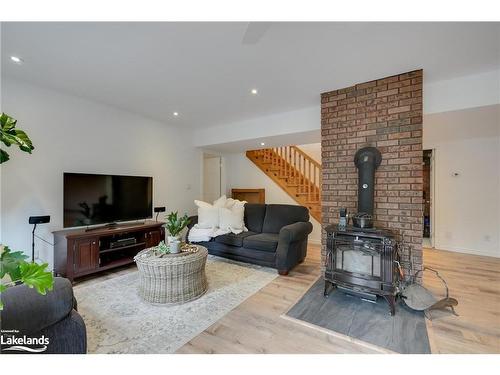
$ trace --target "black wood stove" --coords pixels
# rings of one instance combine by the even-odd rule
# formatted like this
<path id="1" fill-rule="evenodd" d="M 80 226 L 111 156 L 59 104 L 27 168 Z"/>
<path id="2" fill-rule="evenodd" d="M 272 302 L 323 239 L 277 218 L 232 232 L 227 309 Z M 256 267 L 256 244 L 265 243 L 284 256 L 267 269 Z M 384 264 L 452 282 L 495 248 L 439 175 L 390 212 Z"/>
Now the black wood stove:
<path id="1" fill-rule="evenodd" d="M 372 228 L 372 220 L 374 201 L 374 192 L 375 170 L 380 165 L 382 158 L 380 152 L 374 147 L 365 147 L 356 153 L 354 161 L 358 169 L 358 213 L 353 216 L 353 226 L 348 225 L 349 221 L 345 216 L 345 210 L 341 210 L 341 219 L 339 225 L 331 225 L 326 227 L 327 237 L 327 251 L 325 261 L 325 289 L 324 293 L 327 297 L 330 287 L 338 287 L 369 300 L 376 300 L 377 296 L 383 297 L 389 303 L 391 316 L 395 314 L 395 298 L 399 281 L 398 254 L 396 241 L 393 234 L 388 230 Z"/>
<path id="2" fill-rule="evenodd" d="M 395 311 L 395 297 L 397 290 L 396 286 L 399 279 L 398 268 L 394 266 L 397 260 L 397 249 L 395 240 L 392 234 L 388 231 L 376 229 L 363 229 L 352 227 L 339 227 L 335 225 L 326 226 L 327 236 L 327 250 L 325 264 L 325 296 L 328 296 L 329 287 L 340 287 L 368 299 L 374 300 L 377 296 L 383 297 L 389 303 L 391 316 Z"/>

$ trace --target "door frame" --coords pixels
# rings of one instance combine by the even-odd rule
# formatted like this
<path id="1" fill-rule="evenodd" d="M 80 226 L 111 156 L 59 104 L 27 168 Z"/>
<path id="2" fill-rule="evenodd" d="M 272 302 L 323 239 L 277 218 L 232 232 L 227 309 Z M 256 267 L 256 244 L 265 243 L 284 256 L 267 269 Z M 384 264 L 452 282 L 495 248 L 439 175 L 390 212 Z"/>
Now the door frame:
<path id="1" fill-rule="evenodd" d="M 430 220 L 430 234 L 429 241 L 430 239 L 431 248 L 435 248 L 436 219 L 436 212 L 435 208 L 436 204 L 437 189 L 436 182 L 436 164 L 437 153 L 435 148 L 427 148 L 422 151 L 431 151 L 430 164 L 430 177 L 430 214 L 429 212 Z"/>

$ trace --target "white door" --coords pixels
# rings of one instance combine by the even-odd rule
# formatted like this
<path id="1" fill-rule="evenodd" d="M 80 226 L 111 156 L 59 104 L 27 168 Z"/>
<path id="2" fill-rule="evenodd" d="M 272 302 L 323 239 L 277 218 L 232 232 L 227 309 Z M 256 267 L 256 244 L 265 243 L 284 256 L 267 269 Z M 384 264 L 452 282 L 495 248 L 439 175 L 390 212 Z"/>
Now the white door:
<path id="1" fill-rule="evenodd" d="M 212 202 L 217 199 L 222 195 L 221 188 L 221 157 L 217 156 L 205 156 L 204 159 L 203 182 L 203 197 L 204 201 L 208 202 Z"/>

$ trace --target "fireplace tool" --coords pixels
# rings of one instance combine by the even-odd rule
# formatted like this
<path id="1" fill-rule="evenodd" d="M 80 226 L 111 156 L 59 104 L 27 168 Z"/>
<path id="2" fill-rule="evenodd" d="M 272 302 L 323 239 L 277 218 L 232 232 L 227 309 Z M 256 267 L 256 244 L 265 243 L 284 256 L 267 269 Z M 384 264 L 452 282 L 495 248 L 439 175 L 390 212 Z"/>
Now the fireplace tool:
<path id="1" fill-rule="evenodd" d="M 401 277 L 402 287 L 401 285 L 400 297 L 409 308 L 416 311 L 423 311 L 426 317 L 430 320 L 432 319 L 428 311 L 439 309 L 449 308 L 454 315 L 459 316 L 455 311 L 454 307 L 458 305 L 458 301 L 454 298 L 449 297 L 449 289 L 447 283 L 437 270 L 427 266 L 413 274 L 413 260 L 411 252 L 411 246 L 407 246 L 403 235 L 402 244 L 401 243 L 402 249 L 408 248 L 408 251 L 410 259 L 410 279 L 406 281 Z M 445 289 L 445 297 L 440 299 L 439 299 L 430 291 L 416 281 L 423 271 L 428 271 L 433 272 L 436 276 L 442 282 Z M 401 273 L 402 273 L 400 264 L 398 264 Z"/>

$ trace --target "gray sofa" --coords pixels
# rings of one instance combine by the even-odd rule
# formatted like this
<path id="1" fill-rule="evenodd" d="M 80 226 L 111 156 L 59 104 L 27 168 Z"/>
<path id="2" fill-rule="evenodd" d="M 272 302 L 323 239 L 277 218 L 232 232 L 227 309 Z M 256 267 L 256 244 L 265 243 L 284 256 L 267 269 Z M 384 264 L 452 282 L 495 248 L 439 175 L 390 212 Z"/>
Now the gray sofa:
<path id="1" fill-rule="evenodd" d="M 44 353 L 61 354 L 84 354 L 87 350 L 86 328 L 83 320 L 76 310 L 76 300 L 74 299 L 72 285 L 68 279 L 56 277 L 53 290 L 44 295 L 38 294 L 35 290 L 22 285 L 12 287 L 3 292 L 1 296 L 5 309 L 1 312 L 1 327 L 3 331 L 18 331 L 17 333 L 11 332 L 7 333 L 19 337 L 25 335 L 31 337 L 39 337 L 43 335 L 50 340 Z M 23 353 L 23 351 L 3 351 L 11 345 L 2 345 L 2 349 L 2 353 Z"/>
<path id="2" fill-rule="evenodd" d="M 248 231 L 236 235 L 231 233 L 226 235 L 218 236 L 207 242 L 196 243 L 206 247 L 210 254 L 259 265 L 276 268 L 280 275 L 287 275 L 292 268 L 303 261 L 307 253 L 307 244 L 308 236 L 312 230 L 312 225 L 309 221 L 309 212 L 306 207 L 293 205 L 265 204 L 252 204 L 246 203 L 244 217 L 245 225 Z M 192 216 L 189 228 L 198 222 L 197 216 Z"/>

